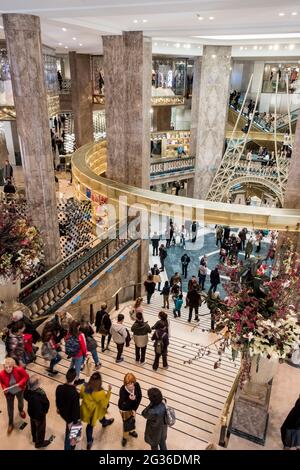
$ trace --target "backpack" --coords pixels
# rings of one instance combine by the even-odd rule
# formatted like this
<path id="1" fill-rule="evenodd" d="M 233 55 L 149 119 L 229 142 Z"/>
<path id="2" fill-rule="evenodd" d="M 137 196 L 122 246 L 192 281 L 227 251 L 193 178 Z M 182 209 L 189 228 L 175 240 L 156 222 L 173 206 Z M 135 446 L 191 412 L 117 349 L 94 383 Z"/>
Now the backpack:
<path id="1" fill-rule="evenodd" d="M 108 314 L 107 313 L 102 316 L 98 332 L 101 334 L 106 336 L 108 333 L 108 332 L 105 327 L 104 324 L 105 318 L 107 314 L 108 317 Z"/>
<path id="2" fill-rule="evenodd" d="M 174 425 L 176 421 L 176 416 L 174 408 L 171 407 L 166 404 L 166 400 L 165 402 L 165 409 L 166 409 L 164 418 L 165 424 L 171 427 L 174 426 Z"/>
<path id="3" fill-rule="evenodd" d="M 65 341 L 65 351 L 67 356 L 70 357 L 74 357 L 79 353 L 80 349 L 80 345 L 79 340 L 76 336 L 70 335 Z"/>
<path id="4" fill-rule="evenodd" d="M 51 360 L 50 361 L 56 357 L 56 352 L 51 346 L 49 342 L 46 342 L 42 344 L 41 353 L 42 357 L 47 360 Z"/>
<path id="5" fill-rule="evenodd" d="M 164 347 L 163 337 L 164 337 L 166 333 L 163 333 L 163 334 L 159 339 L 158 336 L 155 342 L 155 345 L 154 350 L 155 348 L 155 353 L 161 355 L 163 351 Z"/>

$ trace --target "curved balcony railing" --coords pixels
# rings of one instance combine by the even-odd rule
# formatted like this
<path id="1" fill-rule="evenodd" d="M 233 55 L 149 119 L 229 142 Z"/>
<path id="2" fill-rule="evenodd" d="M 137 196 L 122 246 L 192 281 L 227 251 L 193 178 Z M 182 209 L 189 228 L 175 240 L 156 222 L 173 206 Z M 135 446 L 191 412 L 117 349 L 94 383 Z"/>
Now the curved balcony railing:
<path id="1" fill-rule="evenodd" d="M 96 144 L 92 143 L 82 147 L 74 153 L 72 161 L 72 169 L 76 195 L 80 199 L 87 199 L 87 187 L 89 191 L 89 197 L 93 200 L 105 200 L 119 208 L 119 197 L 123 197 L 122 204 L 126 203 L 127 207 L 136 204 L 141 204 L 151 213 L 161 214 L 166 206 L 170 207 L 174 216 L 182 217 L 183 213 L 188 212 L 191 219 L 200 220 L 205 224 L 227 224 L 233 227 L 246 226 L 255 229 L 267 229 L 299 231 L 300 217 L 300 210 L 294 209 L 282 209 L 263 207 L 242 206 L 233 204 L 199 200 L 184 197 L 158 193 L 117 182 L 96 174 L 90 167 L 88 162 L 99 160 L 99 165 L 106 166 L 106 153 L 101 151 L 105 145 L 101 142 Z"/>

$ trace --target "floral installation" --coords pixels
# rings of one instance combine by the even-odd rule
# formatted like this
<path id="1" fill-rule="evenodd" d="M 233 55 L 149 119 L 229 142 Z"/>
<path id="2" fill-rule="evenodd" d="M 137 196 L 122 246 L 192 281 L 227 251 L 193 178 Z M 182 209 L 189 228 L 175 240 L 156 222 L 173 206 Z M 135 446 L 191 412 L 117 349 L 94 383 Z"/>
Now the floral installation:
<path id="1" fill-rule="evenodd" d="M 271 277 L 267 266 L 260 258 L 251 260 L 246 263 L 219 265 L 219 271 L 228 279 L 222 284 L 227 295 L 224 300 L 216 299 L 217 304 L 214 312 L 215 326 L 218 337 L 215 341 L 207 346 L 196 344 L 197 348 L 193 357 L 183 362 L 190 363 L 209 354 L 212 347 L 218 351 L 218 357 L 214 364 L 215 369 L 221 367 L 223 354 L 230 355 L 234 363 L 240 355 L 242 365 L 240 379 L 241 386 L 249 379 L 251 362 L 253 357 L 257 358 L 256 366 L 258 370 L 260 358 L 276 359 L 282 361 L 290 356 L 300 343 L 300 256 L 294 251 L 292 241 L 287 238 L 283 238 L 278 259 L 271 272 Z"/>
<path id="2" fill-rule="evenodd" d="M 0 205 L 0 278 L 5 281 L 10 280 L 15 281 L 18 277 L 23 282 L 32 277 L 38 270 L 43 257 L 43 241 L 37 228 L 31 225 L 29 219 L 24 215 L 19 213 L 17 209 L 13 206 L 2 203 Z"/>

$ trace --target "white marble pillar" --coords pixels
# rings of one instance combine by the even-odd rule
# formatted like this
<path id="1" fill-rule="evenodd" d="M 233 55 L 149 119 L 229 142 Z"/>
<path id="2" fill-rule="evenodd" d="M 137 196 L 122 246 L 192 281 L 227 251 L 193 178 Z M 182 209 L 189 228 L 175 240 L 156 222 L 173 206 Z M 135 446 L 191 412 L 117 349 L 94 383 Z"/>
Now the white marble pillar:
<path id="1" fill-rule="evenodd" d="M 200 89 L 196 155 L 195 172 L 194 197 L 200 199 L 205 199 L 208 193 L 213 178 L 222 158 L 224 149 L 225 129 L 227 119 L 231 60 L 231 46 L 204 46 L 202 59 Z"/>
<path id="2" fill-rule="evenodd" d="M 40 20 L 37 16 L 17 14 L 3 14 L 3 21 L 10 66 L 18 132 L 21 152 L 25 184 L 26 196 L 32 223 L 41 230 L 44 242 L 45 262 L 46 266 L 53 266 L 60 258 L 60 251 L 58 221 L 57 216 L 53 159 L 48 118 L 47 99 L 44 77 L 44 70 L 40 26 Z"/>
<path id="3" fill-rule="evenodd" d="M 143 188 L 149 188 L 150 162 L 151 82 L 152 52 L 151 38 L 144 38 L 142 32 L 126 32 L 119 36 L 103 36 L 105 99 L 106 127 L 108 150 L 107 177 L 121 182 Z"/>

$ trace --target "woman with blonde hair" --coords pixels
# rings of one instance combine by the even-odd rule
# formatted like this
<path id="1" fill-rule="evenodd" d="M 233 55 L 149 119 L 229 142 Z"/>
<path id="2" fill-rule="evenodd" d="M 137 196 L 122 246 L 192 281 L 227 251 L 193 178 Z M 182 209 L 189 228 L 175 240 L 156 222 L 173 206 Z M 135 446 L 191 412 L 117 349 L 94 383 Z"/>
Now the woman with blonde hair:
<path id="1" fill-rule="evenodd" d="M 91 449 L 93 442 L 93 430 L 98 420 L 102 425 L 103 428 L 114 423 L 114 418 L 108 419 L 105 418 L 111 394 L 111 385 L 108 386 L 108 392 L 105 391 L 102 386 L 102 378 L 100 372 L 94 372 L 91 376 L 88 382 L 82 385 L 80 392 L 80 397 L 82 401 L 80 410 L 81 420 L 87 423 L 86 431 L 87 441 L 87 450 Z"/>
<path id="2" fill-rule="evenodd" d="M 137 381 L 135 376 L 131 373 L 127 373 L 124 377 L 124 383 L 120 389 L 118 406 L 123 420 L 123 433 L 122 444 L 123 448 L 126 445 L 129 435 L 136 438 L 139 436 L 135 430 L 135 419 L 136 411 L 140 404 L 142 397 L 141 387 Z"/>

